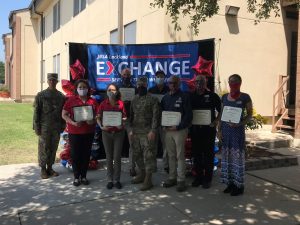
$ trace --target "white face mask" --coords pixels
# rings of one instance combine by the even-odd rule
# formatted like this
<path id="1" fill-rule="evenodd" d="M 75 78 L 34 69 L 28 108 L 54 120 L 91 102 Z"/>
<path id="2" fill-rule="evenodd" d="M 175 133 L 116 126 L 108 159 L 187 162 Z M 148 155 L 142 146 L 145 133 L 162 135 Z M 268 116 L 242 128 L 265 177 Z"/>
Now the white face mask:
<path id="1" fill-rule="evenodd" d="M 77 89 L 78 95 L 81 96 L 86 96 L 88 92 L 88 89 Z"/>

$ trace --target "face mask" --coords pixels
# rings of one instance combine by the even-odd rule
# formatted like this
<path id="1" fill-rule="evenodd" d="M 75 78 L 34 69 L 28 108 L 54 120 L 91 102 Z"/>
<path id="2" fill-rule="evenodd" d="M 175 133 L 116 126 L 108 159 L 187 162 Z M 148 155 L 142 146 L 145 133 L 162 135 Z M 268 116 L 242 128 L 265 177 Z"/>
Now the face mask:
<path id="1" fill-rule="evenodd" d="M 201 80 L 197 81 L 194 83 L 196 84 L 196 88 L 200 91 L 206 90 L 205 89 L 205 81 Z"/>
<path id="2" fill-rule="evenodd" d="M 88 89 L 77 89 L 78 95 L 81 96 L 86 96 L 88 92 Z"/>
<path id="3" fill-rule="evenodd" d="M 129 77 L 126 77 L 122 78 L 122 80 L 123 84 L 127 84 L 126 85 L 130 84 L 131 80 L 131 78 Z"/>
<path id="4" fill-rule="evenodd" d="M 147 88 L 143 86 L 141 86 L 137 88 L 139 96 L 143 96 L 147 94 Z"/>
<path id="5" fill-rule="evenodd" d="M 116 93 L 109 91 L 107 91 L 107 94 L 108 98 L 115 98 L 116 97 Z"/>
<path id="6" fill-rule="evenodd" d="M 161 85 L 164 84 L 164 78 L 157 78 L 156 77 L 155 82 L 157 85 Z"/>
<path id="7" fill-rule="evenodd" d="M 237 99 L 239 97 L 240 93 L 240 91 L 241 83 L 231 83 L 229 84 L 230 88 L 230 94 L 233 99 Z"/>

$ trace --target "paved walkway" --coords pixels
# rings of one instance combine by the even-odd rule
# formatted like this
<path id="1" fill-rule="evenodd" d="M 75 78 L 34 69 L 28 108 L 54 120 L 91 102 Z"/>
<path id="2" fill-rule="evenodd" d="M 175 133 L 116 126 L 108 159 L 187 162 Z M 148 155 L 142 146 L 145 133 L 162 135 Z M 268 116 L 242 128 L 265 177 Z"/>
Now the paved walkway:
<path id="1" fill-rule="evenodd" d="M 221 193 L 225 186 L 218 182 L 218 174 L 216 174 L 211 188 L 207 190 L 191 187 L 185 192 L 179 193 L 173 188 L 167 189 L 160 187 L 160 182 L 166 178 L 166 174 L 161 171 L 154 175 L 154 187 L 151 191 L 142 192 L 138 190 L 139 185 L 130 185 L 130 178 L 127 172 L 127 163 L 124 161 L 122 176 L 123 189 L 119 190 L 115 189 L 109 190 L 105 189 L 105 170 L 101 169 L 94 171 L 89 171 L 88 177 L 92 183 L 88 186 L 72 187 L 72 173 L 58 164 L 54 167 L 60 173 L 60 177 L 44 180 L 39 179 L 39 170 L 36 164 L 9 165 L 0 167 L 0 225 L 84 225 L 113 224 L 146 225 L 161 224 L 171 225 L 178 224 L 213 224 L 217 225 L 228 224 L 235 225 L 239 224 L 248 225 L 258 224 L 283 225 L 300 225 L 300 166 L 253 171 L 247 173 L 245 195 L 236 197 Z M 193 179 L 189 178 L 189 185 Z"/>

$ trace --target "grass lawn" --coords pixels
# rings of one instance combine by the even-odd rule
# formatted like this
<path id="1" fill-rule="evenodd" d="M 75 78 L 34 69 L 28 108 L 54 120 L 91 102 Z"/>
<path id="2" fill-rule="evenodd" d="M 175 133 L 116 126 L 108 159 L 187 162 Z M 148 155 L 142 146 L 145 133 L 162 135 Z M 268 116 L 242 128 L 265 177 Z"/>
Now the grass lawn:
<path id="1" fill-rule="evenodd" d="M 14 164 L 18 163 L 22 163 L 37 162 L 37 142 L 38 140 L 32 128 L 32 124 L 33 110 L 32 103 L 0 103 L 0 165 Z"/>

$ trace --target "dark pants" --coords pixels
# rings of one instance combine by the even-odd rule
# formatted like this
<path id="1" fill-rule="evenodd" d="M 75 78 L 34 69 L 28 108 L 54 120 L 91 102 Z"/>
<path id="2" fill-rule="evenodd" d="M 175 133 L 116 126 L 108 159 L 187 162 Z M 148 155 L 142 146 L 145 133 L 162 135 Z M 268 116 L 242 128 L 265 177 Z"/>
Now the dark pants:
<path id="1" fill-rule="evenodd" d="M 86 178 L 90 157 L 92 144 L 93 142 L 94 137 L 94 133 L 89 133 L 91 134 L 69 134 L 69 139 L 71 150 L 72 165 L 74 176 L 75 179 L 79 179 L 79 177 L 84 178 Z"/>
<path id="2" fill-rule="evenodd" d="M 203 127 L 197 126 L 193 126 L 191 130 L 192 150 L 193 157 L 194 161 L 194 166 L 197 174 L 197 178 L 198 178 L 205 182 L 211 182 L 212 180 L 214 164 L 214 149 L 216 133 L 216 129 L 206 126 L 201 126 Z"/>

